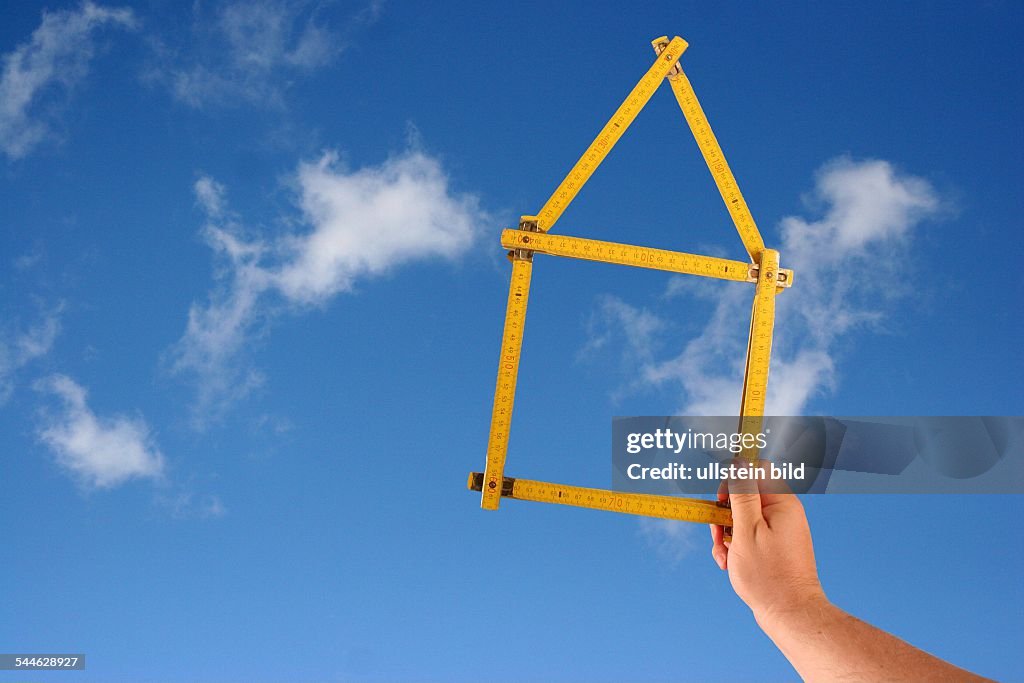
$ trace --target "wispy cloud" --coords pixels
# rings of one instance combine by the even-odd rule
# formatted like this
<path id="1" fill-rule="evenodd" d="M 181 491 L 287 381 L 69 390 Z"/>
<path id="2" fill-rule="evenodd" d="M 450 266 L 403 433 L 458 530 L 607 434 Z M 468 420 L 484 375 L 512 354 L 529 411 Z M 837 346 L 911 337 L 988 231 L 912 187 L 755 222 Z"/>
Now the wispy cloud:
<path id="1" fill-rule="evenodd" d="M 940 200 L 928 181 L 900 172 L 883 160 L 855 161 L 845 157 L 827 163 L 817 172 L 814 190 L 806 200 L 811 210 L 821 211 L 817 220 L 793 216 L 784 218 L 780 223 L 782 265 L 795 269 L 795 285 L 777 298 L 776 330 L 766 412 L 777 415 L 799 415 L 811 400 L 834 387 L 837 380 L 836 342 L 854 331 L 869 328 L 883 321 L 891 302 L 907 289 L 897 276 L 898 267 L 911 242 L 915 228 L 941 210 Z M 738 412 L 751 300 L 749 289 L 730 283 L 714 283 L 702 288 L 681 287 L 673 281 L 668 293 L 691 292 L 714 299 L 713 311 L 705 327 L 675 355 L 663 360 L 650 360 L 650 314 L 620 301 L 611 309 L 602 301 L 606 322 L 624 334 L 624 342 L 638 360 L 633 369 L 642 384 L 680 387 L 682 400 L 678 409 L 682 414 L 732 415 Z"/>
<path id="2" fill-rule="evenodd" d="M 49 353 L 60 331 L 60 316 L 64 305 L 59 304 L 51 309 L 44 312 L 32 324 L 25 328 L 10 328 L 0 331 L 0 406 L 8 401 L 14 389 L 14 377 L 19 370 L 33 361 Z"/>
<path id="3" fill-rule="evenodd" d="M 166 493 L 158 495 L 155 500 L 156 504 L 176 519 L 205 519 L 220 518 L 227 514 L 227 509 L 220 497 L 212 494 L 197 494 L 187 490 L 180 490 L 173 493 Z"/>
<path id="4" fill-rule="evenodd" d="M 590 322 L 590 336 L 580 355 L 584 358 L 604 348 L 612 342 L 615 334 L 623 334 L 626 342 L 625 349 L 632 363 L 650 363 L 653 359 L 654 347 L 658 334 L 664 331 L 666 324 L 658 315 L 644 308 L 633 307 L 616 296 L 602 295 L 599 299 L 596 313 Z"/>
<path id="5" fill-rule="evenodd" d="M 194 28 L 188 45 L 176 49 L 163 44 L 157 48 L 161 64 L 149 73 L 152 79 L 164 82 L 179 101 L 196 108 L 212 105 L 224 106 L 241 102 L 273 106 L 282 104 L 283 94 L 292 80 L 332 62 L 346 46 L 351 31 L 375 20 L 379 11 L 379 3 L 373 2 L 333 26 L 323 15 L 324 5 L 306 0 L 239 0 L 217 4 L 212 11 L 199 4 L 194 5 Z"/>
<path id="6" fill-rule="evenodd" d="M 224 187 L 209 177 L 199 178 L 193 190 L 208 220 L 201 233 L 216 254 L 218 283 L 206 302 L 192 305 L 185 334 L 170 352 L 172 371 L 191 377 L 200 389 L 195 415 L 200 426 L 261 382 L 261 376 L 249 367 L 239 353 L 263 328 L 278 306 L 296 310 L 327 303 L 333 296 L 350 291 L 357 281 L 383 274 L 405 263 L 435 257 L 453 259 L 468 249 L 480 224 L 486 220 L 475 196 L 451 192 L 447 175 L 437 159 L 414 148 L 379 165 L 357 169 L 348 168 L 333 151 L 315 161 L 300 164 L 295 175 L 300 220 L 307 230 L 263 237 L 244 226 L 227 207 Z"/>
<path id="7" fill-rule="evenodd" d="M 699 526 L 691 523 L 662 519 L 642 517 L 638 520 L 639 533 L 642 539 L 658 556 L 663 561 L 670 565 L 674 565 L 678 563 L 696 547 L 698 533 L 707 533 Z"/>
<path id="8" fill-rule="evenodd" d="M 164 471 L 164 458 L 153 439 L 148 426 L 142 418 L 117 415 L 105 418 L 97 416 L 88 406 L 86 389 L 68 377 L 57 374 L 40 382 L 37 387 L 58 397 L 61 405 L 56 412 L 46 413 L 37 434 L 39 440 L 54 452 L 57 463 L 85 487 L 102 489 L 114 487 L 134 478 L 160 479 Z"/>
<path id="9" fill-rule="evenodd" d="M 41 24 L 32 34 L 29 40 L 2 57 L 3 71 L 0 81 L 0 148 L 10 159 L 22 158 L 47 137 L 50 128 L 38 105 L 56 92 L 67 92 L 85 77 L 94 51 L 94 33 L 105 25 L 132 29 L 136 24 L 133 12 L 127 8 L 109 8 L 85 1 L 78 9 L 43 13 Z"/>

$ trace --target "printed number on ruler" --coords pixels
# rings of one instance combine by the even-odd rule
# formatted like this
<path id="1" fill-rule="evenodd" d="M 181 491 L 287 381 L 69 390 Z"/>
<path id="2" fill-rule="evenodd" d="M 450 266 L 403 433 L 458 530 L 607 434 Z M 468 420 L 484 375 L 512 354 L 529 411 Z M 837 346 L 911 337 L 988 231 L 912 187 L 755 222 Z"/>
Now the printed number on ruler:
<path id="1" fill-rule="evenodd" d="M 497 509 L 500 499 L 500 490 L 507 450 L 523 336 L 532 270 L 532 263 L 529 259 L 515 258 L 513 263 L 496 387 L 486 461 L 486 484 L 483 489 L 481 506 L 487 509 Z"/>

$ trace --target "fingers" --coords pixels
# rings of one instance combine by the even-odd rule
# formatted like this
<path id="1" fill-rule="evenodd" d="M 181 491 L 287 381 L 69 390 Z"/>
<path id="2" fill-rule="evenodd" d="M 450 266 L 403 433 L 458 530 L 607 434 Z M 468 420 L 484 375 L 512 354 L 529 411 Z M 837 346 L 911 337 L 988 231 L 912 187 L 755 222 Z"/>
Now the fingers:
<path id="1" fill-rule="evenodd" d="M 713 545 L 712 548 L 712 556 L 718 566 L 722 571 L 727 569 L 728 548 L 723 541 L 724 534 L 722 525 L 709 525 L 710 527 Z"/>
<path id="2" fill-rule="evenodd" d="M 760 489 L 762 509 L 762 514 L 769 523 L 777 516 L 788 516 L 794 513 L 803 515 L 803 507 L 797 495 L 793 494 L 787 483 L 781 480 L 760 481 Z"/>
<path id="3" fill-rule="evenodd" d="M 717 501 L 727 501 L 729 497 L 728 485 L 727 482 L 723 480 L 720 484 L 717 493 Z"/>
<path id="4" fill-rule="evenodd" d="M 757 480 L 736 478 L 728 480 L 729 500 L 733 515 L 734 527 L 738 529 L 748 528 L 763 519 L 762 512 L 762 503 Z M 738 462 L 737 466 L 745 467 L 752 474 L 753 466 L 748 462 Z"/>
<path id="5" fill-rule="evenodd" d="M 728 545 L 724 540 L 724 527 L 720 525 L 710 525 L 713 546 L 712 547 L 712 557 L 720 569 L 724 571 L 728 570 Z M 729 497 L 728 487 L 725 481 L 722 481 L 717 492 L 717 499 L 720 501 L 727 501 Z"/>
<path id="6" fill-rule="evenodd" d="M 766 479 L 760 481 L 759 487 L 762 499 L 762 505 L 763 507 L 780 502 L 785 502 L 795 498 L 787 482 L 783 479 Z"/>

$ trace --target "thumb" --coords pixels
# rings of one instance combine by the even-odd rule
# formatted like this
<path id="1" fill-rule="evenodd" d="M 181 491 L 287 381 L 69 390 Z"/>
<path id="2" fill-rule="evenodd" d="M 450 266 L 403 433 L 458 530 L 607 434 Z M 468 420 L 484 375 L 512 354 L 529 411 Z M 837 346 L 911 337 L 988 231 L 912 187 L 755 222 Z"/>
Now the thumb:
<path id="1" fill-rule="evenodd" d="M 732 510 L 735 525 L 743 528 L 754 525 L 758 521 L 763 519 L 761 498 L 759 493 L 757 481 L 753 479 L 730 478 L 728 482 L 730 506 Z M 752 463 L 741 461 L 735 463 L 737 469 L 742 469 L 752 475 L 754 470 Z"/>

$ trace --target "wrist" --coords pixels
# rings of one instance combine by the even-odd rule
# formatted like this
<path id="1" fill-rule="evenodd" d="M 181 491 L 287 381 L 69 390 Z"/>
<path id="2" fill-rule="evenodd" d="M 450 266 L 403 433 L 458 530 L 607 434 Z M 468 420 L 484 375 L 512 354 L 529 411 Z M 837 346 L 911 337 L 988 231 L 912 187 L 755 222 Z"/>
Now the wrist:
<path id="1" fill-rule="evenodd" d="M 781 630 L 809 624 L 820 623 L 828 619 L 832 611 L 837 609 L 828 599 L 818 584 L 784 600 L 778 600 L 753 610 L 755 619 L 760 628 L 769 636 Z"/>

